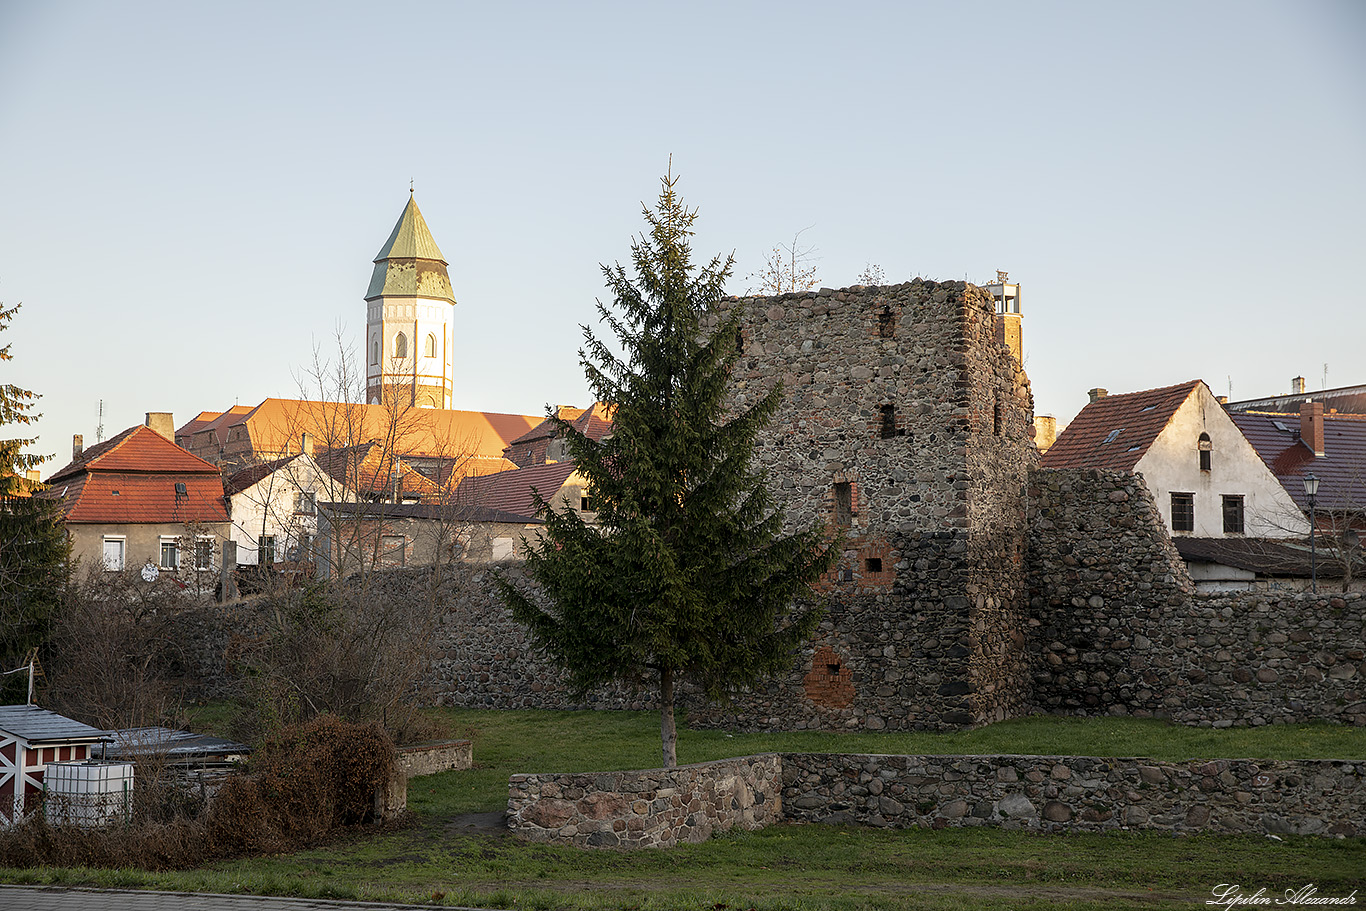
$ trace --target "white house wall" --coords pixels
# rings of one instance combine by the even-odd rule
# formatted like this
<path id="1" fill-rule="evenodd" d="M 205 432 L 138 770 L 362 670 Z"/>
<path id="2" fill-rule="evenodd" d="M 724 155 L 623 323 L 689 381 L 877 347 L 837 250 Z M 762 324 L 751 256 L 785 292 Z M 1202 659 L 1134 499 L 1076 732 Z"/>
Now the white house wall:
<path id="1" fill-rule="evenodd" d="M 306 534 L 315 540 L 318 530 L 316 505 L 312 513 L 295 511 L 300 492 L 314 493 L 316 502 L 352 502 L 356 498 L 333 478 L 322 471 L 310 457 L 301 455 L 250 487 L 231 496 L 232 540 L 237 543 L 237 564 L 242 565 L 258 565 L 260 558 L 258 543 L 261 536 L 275 536 L 275 560 L 280 561 L 288 559 L 289 551 L 300 543 L 299 535 Z"/>
<path id="2" fill-rule="evenodd" d="M 1195 530 L 1186 534 L 1196 537 L 1301 537 L 1308 534 L 1308 522 L 1276 478 L 1204 384 L 1193 391 L 1136 466 L 1151 489 L 1168 529 L 1172 529 L 1171 492 L 1194 493 Z M 1224 535 L 1222 501 L 1224 494 L 1244 496 L 1244 535 Z M 1208 433 L 1211 443 L 1211 471 L 1200 470 L 1198 443 L 1201 433 Z"/>

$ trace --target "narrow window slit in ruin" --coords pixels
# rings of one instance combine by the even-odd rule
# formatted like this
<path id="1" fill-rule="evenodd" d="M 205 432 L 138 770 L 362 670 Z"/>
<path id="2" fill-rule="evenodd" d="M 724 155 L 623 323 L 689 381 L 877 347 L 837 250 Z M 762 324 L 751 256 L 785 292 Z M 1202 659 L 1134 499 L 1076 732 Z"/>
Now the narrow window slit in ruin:
<path id="1" fill-rule="evenodd" d="M 882 573 L 882 559 L 877 557 L 865 558 L 865 570 L 870 573 Z"/>
<path id="2" fill-rule="evenodd" d="M 898 433 L 896 425 L 896 408 L 894 404 L 885 404 L 880 407 L 881 417 L 880 437 L 883 439 L 888 439 L 896 437 Z"/>
<path id="3" fill-rule="evenodd" d="M 744 351 L 744 340 L 742 331 L 737 325 L 735 332 L 735 346 L 737 355 L 743 355 Z"/>
<path id="4" fill-rule="evenodd" d="M 841 670 L 841 665 L 839 662 L 827 663 L 827 671 L 830 676 L 838 676 Z"/>
<path id="5" fill-rule="evenodd" d="M 853 509 L 852 486 L 851 482 L 835 482 L 834 487 L 835 515 L 835 524 L 841 526 L 848 526 L 852 523 Z"/>
<path id="6" fill-rule="evenodd" d="M 882 310 L 878 315 L 878 325 L 879 337 L 889 339 L 894 337 L 894 316 L 889 306 L 885 305 Z"/>

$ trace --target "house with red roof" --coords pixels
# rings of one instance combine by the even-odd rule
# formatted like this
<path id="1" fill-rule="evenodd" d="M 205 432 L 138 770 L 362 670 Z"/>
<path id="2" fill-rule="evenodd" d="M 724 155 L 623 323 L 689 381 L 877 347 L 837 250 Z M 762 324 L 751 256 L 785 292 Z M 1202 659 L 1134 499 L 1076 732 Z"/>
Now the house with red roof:
<path id="1" fill-rule="evenodd" d="M 560 421 L 568 423 L 571 427 L 596 441 L 610 434 L 612 427 L 612 407 L 605 403 L 597 402 L 585 410 L 564 405 L 555 410 L 558 420 L 548 417 L 533 428 L 510 442 L 503 452 L 504 458 L 520 467 L 524 467 L 562 461 L 569 457 Z"/>
<path id="2" fill-rule="evenodd" d="M 1042 468 L 1090 468 L 1132 471 L 1142 475 L 1170 532 L 1177 538 L 1300 538 L 1308 533 L 1308 525 L 1291 495 L 1203 381 L 1197 379 L 1168 387 L 1112 396 L 1099 389 L 1092 391 L 1091 400 L 1040 459 Z"/>
<path id="3" fill-rule="evenodd" d="M 230 536 L 229 517 L 219 468 L 172 443 L 173 427 L 170 414 L 148 413 L 146 424 L 129 428 L 110 439 L 89 448 L 73 446 L 73 460 L 48 478 L 42 496 L 60 501 L 63 520 L 73 546 L 72 555 L 90 565 L 101 565 L 110 570 L 147 564 L 169 571 L 214 569 L 214 550 Z"/>

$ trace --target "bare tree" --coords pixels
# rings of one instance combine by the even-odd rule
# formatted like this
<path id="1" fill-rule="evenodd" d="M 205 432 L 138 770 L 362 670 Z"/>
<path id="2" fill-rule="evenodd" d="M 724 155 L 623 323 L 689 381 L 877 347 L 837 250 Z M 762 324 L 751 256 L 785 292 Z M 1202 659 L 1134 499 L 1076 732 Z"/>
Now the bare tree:
<path id="1" fill-rule="evenodd" d="M 812 290 L 819 285 L 818 270 L 811 262 L 817 258 L 815 245 L 802 245 L 801 236 L 813 226 L 809 226 L 794 233 L 791 243 L 774 246 L 767 256 L 762 269 L 746 276 L 747 281 L 758 283 L 747 288 L 746 292 L 768 295 Z"/>
<path id="2" fill-rule="evenodd" d="M 858 275 L 856 280 L 858 284 L 869 286 L 879 286 L 886 283 L 886 278 L 884 270 L 880 265 L 871 263 L 865 263 L 865 267 Z"/>

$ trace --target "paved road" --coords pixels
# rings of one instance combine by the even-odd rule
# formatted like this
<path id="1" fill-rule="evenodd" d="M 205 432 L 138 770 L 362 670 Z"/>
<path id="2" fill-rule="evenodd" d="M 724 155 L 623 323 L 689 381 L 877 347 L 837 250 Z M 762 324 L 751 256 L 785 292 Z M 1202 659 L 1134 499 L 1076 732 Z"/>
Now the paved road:
<path id="1" fill-rule="evenodd" d="M 258 911 L 390 911 L 424 908 L 430 911 L 432 905 L 417 905 L 215 894 L 83 889 L 60 887 L 28 887 L 0 885 L 0 911 Z M 453 911 L 482 911 L 468 908 Z"/>

